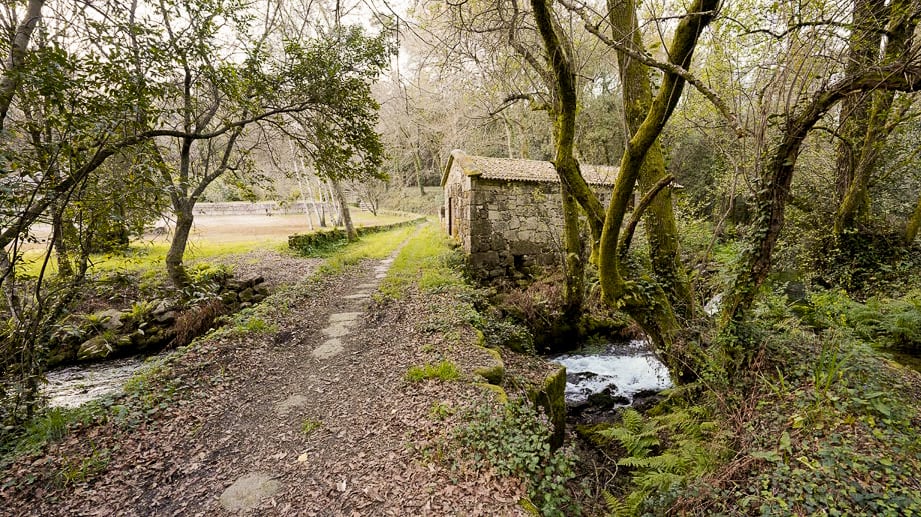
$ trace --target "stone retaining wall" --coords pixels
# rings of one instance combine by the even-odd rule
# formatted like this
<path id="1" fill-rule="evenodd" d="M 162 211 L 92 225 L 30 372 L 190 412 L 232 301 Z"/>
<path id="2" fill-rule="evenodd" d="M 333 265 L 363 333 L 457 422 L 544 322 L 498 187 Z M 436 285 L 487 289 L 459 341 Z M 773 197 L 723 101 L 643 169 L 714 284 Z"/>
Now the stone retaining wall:
<path id="1" fill-rule="evenodd" d="M 308 207 L 313 212 L 313 205 L 324 207 L 328 214 L 332 209 L 329 203 L 307 202 L 305 208 L 305 203 L 299 202 L 282 203 L 271 201 L 264 202 L 236 202 L 196 203 L 193 213 L 195 215 L 275 215 L 303 214 Z"/>
<path id="2" fill-rule="evenodd" d="M 293 250 L 303 253 L 307 253 L 317 247 L 333 242 L 347 239 L 346 229 L 342 228 L 334 228 L 305 234 L 295 234 L 288 237 L 288 247 Z M 426 217 L 419 217 L 414 219 L 386 225 L 356 227 L 355 230 L 359 236 L 374 233 L 386 231 L 397 228 L 421 223 L 425 221 Z"/>

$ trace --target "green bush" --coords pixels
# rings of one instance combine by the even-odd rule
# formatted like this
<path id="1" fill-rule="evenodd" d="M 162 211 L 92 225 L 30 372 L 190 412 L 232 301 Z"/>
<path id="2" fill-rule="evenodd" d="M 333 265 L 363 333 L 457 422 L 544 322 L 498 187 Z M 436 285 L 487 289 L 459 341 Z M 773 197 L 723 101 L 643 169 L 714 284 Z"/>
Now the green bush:
<path id="1" fill-rule="evenodd" d="M 884 348 L 916 353 L 921 351 L 921 291 L 915 290 L 900 298 L 892 299 L 869 298 L 865 303 L 854 302 L 842 291 L 827 291 L 814 294 L 811 298 L 812 309 L 807 316 L 808 322 L 821 329 L 837 328 L 851 330 L 856 337 Z"/>

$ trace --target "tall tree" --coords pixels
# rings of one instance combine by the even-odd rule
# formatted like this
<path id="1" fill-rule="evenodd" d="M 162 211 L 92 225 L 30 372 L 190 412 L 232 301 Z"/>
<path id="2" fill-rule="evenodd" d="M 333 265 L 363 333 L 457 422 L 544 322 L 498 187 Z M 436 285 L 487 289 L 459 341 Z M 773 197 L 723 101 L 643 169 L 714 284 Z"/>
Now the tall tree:
<path id="1" fill-rule="evenodd" d="M 753 344 L 745 341 L 742 330 L 745 317 L 759 289 L 770 271 L 774 249 L 784 225 L 786 206 L 790 199 L 791 185 L 798 158 L 806 138 L 827 113 L 847 96 L 860 92 L 875 92 L 885 101 L 891 91 L 916 91 L 921 89 L 921 56 L 913 51 L 894 56 L 887 52 L 874 63 L 866 66 L 857 74 L 847 75 L 836 81 L 826 80 L 826 85 L 810 93 L 810 99 L 784 115 L 779 140 L 768 152 L 760 179 L 755 200 L 755 224 L 739 268 L 725 301 L 720 318 L 721 339 L 730 365 L 739 365 L 751 357 Z M 898 38 L 914 35 L 921 12 L 921 5 L 918 1 L 890 2 L 887 34 L 893 35 L 894 48 L 899 48 Z"/>

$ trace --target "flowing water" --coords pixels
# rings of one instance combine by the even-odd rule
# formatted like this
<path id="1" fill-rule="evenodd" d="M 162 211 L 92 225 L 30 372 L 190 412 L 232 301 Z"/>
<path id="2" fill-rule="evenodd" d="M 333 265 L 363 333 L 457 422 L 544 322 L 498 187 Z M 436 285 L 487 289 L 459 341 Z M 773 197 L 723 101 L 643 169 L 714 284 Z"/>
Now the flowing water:
<path id="1" fill-rule="evenodd" d="M 86 402 L 108 395 L 120 393 L 128 379 L 140 370 L 146 364 L 145 357 L 131 357 L 90 364 L 76 365 L 47 372 L 47 384 L 43 390 L 44 396 L 48 397 L 50 407 L 74 408 Z"/>
<path id="2" fill-rule="evenodd" d="M 654 393 L 672 386 L 667 367 L 658 360 L 643 340 L 633 340 L 628 342 L 606 343 L 604 346 L 574 354 L 561 355 L 551 360 L 567 368 L 567 382 L 565 394 L 568 405 L 578 405 L 587 402 L 592 395 L 603 394 L 613 401 L 615 406 L 624 406 L 632 404 L 636 395 Z"/>

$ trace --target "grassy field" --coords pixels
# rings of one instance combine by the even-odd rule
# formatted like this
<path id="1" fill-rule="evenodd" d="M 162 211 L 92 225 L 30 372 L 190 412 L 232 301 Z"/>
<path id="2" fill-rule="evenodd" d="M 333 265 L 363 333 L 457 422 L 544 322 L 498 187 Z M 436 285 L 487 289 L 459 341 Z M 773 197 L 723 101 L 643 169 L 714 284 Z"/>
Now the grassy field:
<path id="1" fill-rule="evenodd" d="M 243 215 L 239 216 L 196 216 L 194 225 L 185 256 L 187 262 L 235 253 L 243 253 L 258 249 L 287 250 L 287 236 L 297 233 L 306 233 L 310 231 L 304 215 Z M 133 242 L 126 254 L 98 255 L 92 256 L 92 267 L 96 272 L 115 271 L 139 271 L 163 264 L 168 250 L 171 234 L 156 236 L 150 236 Z M 351 213 L 355 226 L 379 226 L 398 222 L 411 218 L 406 215 L 383 214 L 376 216 L 368 212 L 355 210 Z M 40 271 L 46 251 L 46 244 L 37 243 L 25 252 L 20 272 L 26 275 L 36 275 Z M 55 271 L 56 267 L 52 258 L 48 266 L 49 271 Z"/>

